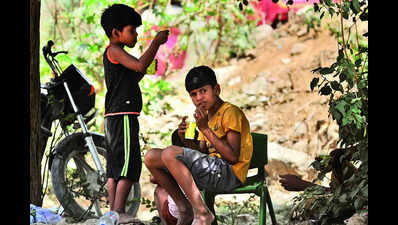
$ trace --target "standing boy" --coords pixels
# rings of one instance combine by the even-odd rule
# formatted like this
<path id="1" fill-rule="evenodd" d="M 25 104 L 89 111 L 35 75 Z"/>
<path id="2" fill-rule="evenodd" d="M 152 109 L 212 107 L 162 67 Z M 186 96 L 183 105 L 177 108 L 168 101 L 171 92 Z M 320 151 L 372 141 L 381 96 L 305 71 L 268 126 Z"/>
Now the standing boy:
<path id="1" fill-rule="evenodd" d="M 199 146 L 184 140 L 183 134 L 187 125 L 183 120 L 178 133 L 185 146 L 189 145 L 189 147 L 170 146 L 164 149 L 152 149 L 146 153 L 144 162 L 158 184 L 167 191 L 175 202 L 178 208 L 179 213 L 177 225 L 210 225 L 215 218 L 205 204 L 201 196 L 200 190 L 219 191 L 229 191 L 241 185 L 245 182 L 253 150 L 249 123 L 243 112 L 236 106 L 222 100 L 219 96 L 221 90 L 213 70 L 206 66 L 201 66 L 190 69 L 185 80 L 185 86 L 196 108 L 194 115 L 200 133 L 198 138 L 200 142 Z M 180 191 L 180 186 L 188 198 Z"/>
<path id="2" fill-rule="evenodd" d="M 114 4 L 104 10 L 101 16 L 101 24 L 105 32 L 109 39 L 109 44 L 104 51 L 103 58 L 105 81 L 107 89 L 105 100 L 105 137 L 108 148 L 106 160 L 107 164 L 106 170 L 108 179 L 107 185 L 108 191 L 108 197 L 111 210 L 118 212 L 120 216 L 119 223 L 123 224 L 137 221 L 138 220 L 125 213 L 125 208 L 126 200 L 130 191 L 132 184 L 139 181 L 142 165 L 139 141 L 139 128 L 138 117 L 142 108 L 142 98 L 140 88 L 138 84 L 145 74 L 148 67 L 153 60 L 160 45 L 166 43 L 168 36 L 168 31 L 160 31 L 153 40 L 148 48 L 139 59 L 131 55 L 124 50 L 124 45 L 132 49 L 137 42 L 137 33 L 136 29 L 142 24 L 141 17 L 134 9 L 126 5 L 120 4 Z"/>

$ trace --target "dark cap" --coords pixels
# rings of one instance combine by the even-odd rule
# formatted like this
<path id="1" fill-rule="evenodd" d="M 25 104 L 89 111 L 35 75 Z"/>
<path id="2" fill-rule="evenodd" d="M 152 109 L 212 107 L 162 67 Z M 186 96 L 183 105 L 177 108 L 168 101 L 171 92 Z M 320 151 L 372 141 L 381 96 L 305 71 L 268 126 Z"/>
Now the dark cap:
<path id="1" fill-rule="evenodd" d="M 185 87 L 187 91 L 188 92 L 193 91 L 192 90 L 200 88 L 206 85 L 210 85 L 213 86 L 217 84 L 216 76 L 215 73 L 210 67 L 202 65 L 202 66 L 195 67 L 190 70 L 187 75 L 185 79 Z"/>

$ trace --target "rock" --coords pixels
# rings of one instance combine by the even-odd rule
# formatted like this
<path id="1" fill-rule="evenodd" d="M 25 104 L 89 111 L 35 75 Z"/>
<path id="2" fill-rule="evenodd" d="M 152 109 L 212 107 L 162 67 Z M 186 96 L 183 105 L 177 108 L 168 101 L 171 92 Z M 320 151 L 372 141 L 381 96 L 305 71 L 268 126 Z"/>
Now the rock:
<path id="1" fill-rule="evenodd" d="M 308 152 L 308 141 L 307 139 L 303 139 L 301 140 L 300 140 L 293 145 L 293 148 L 298 151 L 304 152 Z"/>
<path id="2" fill-rule="evenodd" d="M 252 216 L 253 218 L 253 216 L 249 214 L 239 214 L 241 215 L 237 215 L 236 220 L 237 220 L 237 224 L 247 224 L 253 220 Z"/>
<path id="3" fill-rule="evenodd" d="M 238 77 L 235 77 L 229 80 L 227 84 L 229 85 L 227 86 L 233 86 L 235 84 L 239 83 L 241 81 L 241 77 L 240 76 L 236 76 Z"/>
<path id="4" fill-rule="evenodd" d="M 265 119 L 263 115 L 259 114 L 254 119 L 250 121 L 250 126 L 251 130 L 259 130 L 266 126 L 268 120 L 266 118 Z"/>
<path id="5" fill-rule="evenodd" d="M 297 43 L 295 44 L 294 44 L 290 52 L 291 55 L 294 56 L 292 55 L 297 55 L 303 53 L 306 48 L 306 45 L 302 43 Z"/>
<path id="6" fill-rule="evenodd" d="M 229 79 L 229 81 L 236 78 L 231 76 L 236 75 L 235 72 L 237 70 L 238 66 L 234 64 L 232 65 L 227 66 L 223 67 L 220 67 L 214 68 L 214 71 L 216 75 L 217 81 L 221 84 L 227 83 Z M 236 76 L 239 77 L 240 79 L 240 76 Z"/>
<path id="7" fill-rule="evenodd" d="M 281 137 L 277 140 L 278 145 L 279 144 L 280 144 L 284 143 L 288 141 L 288 138 L 287 138 L 283 136 Z"/>
<path id="8" fill-rule="evenodd" d="M 306 28 L 302 28 L 298 31 L 297 31 L 296 35 L 299 37 L 301 37 L 307 34 L 308 32 Z"/>
<path id="9" fill-rule="evenodd" d="M 285 65 L 290 63 L 291 61 L 291 59 L 289 58 L 282 58 L 281 60 L 284 65 L 285 63 Z"/>
<path id="10" fill-rule="evenodd" d="M 266 93 L 266 88 L 268 83 L 266 78 L 263 76 L 258 76 L 255 80 L 243 86 L 242 89 L 244 92 L 245 93 L 249 95 L 257 95 L 260 93 Z"/>
<path id="11" fill-rule="evenodd" d="M 268 160 L 279 160 L 285 163 L 291 163 L 296 166 L 297 166 L 299 170 L 303 171 L 307 170 L 309 166 L 313 159 L 312 157 L 307 154 L 303 152 L 290 149 L 273 142 L 268 142 Z"/>
<path id="12" fill-rule="evenodd" d="M 330 140 L 338 140 L 339 138 L 339 128 L 337 124 L 333 123 L 331 123 L 327 130 L 327 139 Z"/>
<path id="13" fill-rule="evenodd" d="M 321 144 L 321 140 L 319 139 L 317 135 L 313 135 L 310 140 L 307 147 L 308 149 L 307 148 L 307 153 L 311 155 L 316 155 L 320 149 Z"/>
<path id="14" fill-rule="evenodd" d="M 294 137 L 301 137 L 305 135 L 308 131 L 308 129 L 306 123 L 302 122 L 298 122 L 295 124 L 294 131 Z"/>
<path id="15" fill-rule="evenodd" d="M 274 31 L 272 27 L 271 26 L 267 24 L 263 24 L 263 25 L 258 26 L 254 29 L 253 33 L 255 37 L 256 41 L 256 43 L 260 43 L 261 42 L 271 35 Z"/>

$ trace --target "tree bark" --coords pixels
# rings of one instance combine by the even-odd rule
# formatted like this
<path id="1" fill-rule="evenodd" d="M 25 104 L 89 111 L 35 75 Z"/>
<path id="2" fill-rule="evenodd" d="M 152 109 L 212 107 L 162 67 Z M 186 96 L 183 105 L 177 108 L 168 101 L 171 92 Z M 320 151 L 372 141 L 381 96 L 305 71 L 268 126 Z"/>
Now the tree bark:
<path id="1" fill-rule="evenodd" d="M 30 103 L 29 107 L 30 111 L 30 171 L 30 203 L 40 206 L 42 205 L 43 198 L 42 194 L 41 173 L 41 165 L 42 153 L 40 149 L 40 86 L 39 63 L 39 43 L 40 37 L 39 33 L 40 23 L 40 0 L 30 0 L 30 39 L 30 70 L 29 74 L 30 88 Z"/>

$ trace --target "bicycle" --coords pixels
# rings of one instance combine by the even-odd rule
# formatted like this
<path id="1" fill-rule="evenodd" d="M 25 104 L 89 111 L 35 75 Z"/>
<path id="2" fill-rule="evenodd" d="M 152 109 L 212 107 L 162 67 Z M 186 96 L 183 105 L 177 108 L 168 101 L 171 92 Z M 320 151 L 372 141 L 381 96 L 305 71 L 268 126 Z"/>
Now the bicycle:
<path id="1" fill-rule="evenodd" d="M 43 47 L 42 52 L 47 63 L 55 76 L 41 86 L 40 104 L 41 110 L 41 130 L 42 150 L 49 149 L 48 166 L 55 195 L 65 212 L 72 217 L 79 218 L 99 217 L 103 215 L 102 209 L 107 197 L 105 171 L 106 159 L 106 147 L 104 134 L 88 131 L 88 124 L 93 122 L 98 112 L 95 106 L 95 88 L 82 72 L 72 64 L 62 71 L 55 57 L 59 54 L 67 54 L 67 51 L 52 52 L 53 41 L 49 40 L 47 45 Z M 137 181 L 133 185 L 127 200 L 126 213 L 135 217 L 139 207 L 141 195 L 140 185 Z M 57 135 L 59 125 L 62 133 Z M 51 142 L 46 144 L 51 136 Z M 55 129 L 52 124 L 56 124 Z"/>

